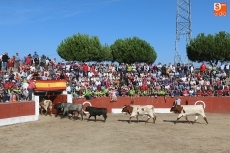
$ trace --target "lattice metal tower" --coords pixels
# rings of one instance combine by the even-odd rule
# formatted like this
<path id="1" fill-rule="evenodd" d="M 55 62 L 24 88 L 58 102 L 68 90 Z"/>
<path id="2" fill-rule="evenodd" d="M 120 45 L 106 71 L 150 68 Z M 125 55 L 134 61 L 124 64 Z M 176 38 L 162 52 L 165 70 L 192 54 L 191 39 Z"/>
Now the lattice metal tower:
<path id="1" fill-rule="evenodd" d="M 181 63 L 182 63 L 181 57 L 179 53 L 179 48 L 178 46 L 181 38 L 184 36 L 186 37 L 186 43 L 189 43 L 191 39 L 192 30 L 191 29 L 191 1 L 189 0 L 177 0 L 177 4 L 176 21 L 176 34 L 175 47 L 174 64 Z M 188 59 L 187 62 L 189 62 Z M 186 58 L 187 60 L 187 55 Z"/>

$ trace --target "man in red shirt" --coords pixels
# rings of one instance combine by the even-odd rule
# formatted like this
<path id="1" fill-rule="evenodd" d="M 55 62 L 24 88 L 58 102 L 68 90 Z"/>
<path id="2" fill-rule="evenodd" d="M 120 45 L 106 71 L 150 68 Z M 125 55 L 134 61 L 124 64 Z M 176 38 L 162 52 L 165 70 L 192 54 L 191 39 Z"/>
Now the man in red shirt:
<path id="1" fill-rule="evenodd" d="M 85 62 L 83 65 L 83 76 L 86 77 L 88 76 L 88 66 Z"/>
<path id="2" fill-rule="evenodd" d="M 36 84 L 36 80 L 29 80 L 28 84 L 29 82 L 29 86 L 27 88 L 29 95 L 29 101 L 33 100 L 32 99 L 32 96 L 33 92 L 36 87 L 35 84 Z"/>
<path id="3" fill-rule="evenodd" d="M 203 62 L 200 67 L 200 72 L 203 74 L 206 70 L 206 66 L 204 62 Z"/>
<path id="4" fill-rule="evenodd" d="M 13 88 L 17 86 L 15 79 L 14 81 L 13 79 L 10 83 L 11 88 Z"/>
<path id="5" fill-rule="evenodd" d="M 8 79 L 7 79 L 4 84 L 5 85 L 3 85 L 5 89 L 10 89 L 11 88 L 11 84 Z"/>

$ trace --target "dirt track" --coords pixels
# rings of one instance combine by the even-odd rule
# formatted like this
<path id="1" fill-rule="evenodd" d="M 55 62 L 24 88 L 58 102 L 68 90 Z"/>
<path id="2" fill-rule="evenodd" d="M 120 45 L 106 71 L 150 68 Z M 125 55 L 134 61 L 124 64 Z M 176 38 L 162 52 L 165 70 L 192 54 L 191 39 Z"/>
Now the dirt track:
<path id="1" fill-rule="evenodd" d="M 156 124 L 149 123 L 145 124 L 144 122 L 137 123 L 133 122 L 130 124 L 127 123 L 128 115 L 122 114 L 109 114 L 106 124 L 101 121 L 102 117 L 98 117 L 98 121 L 96 123 L 93 121 L 87 122 L 86 120 L 82 121 L 79 120 L 73 121 L 66 118 L 64 119 L 46 116 L 40 116 L 39 121 L 0 127 L 1 134 L 0 139 L 1 153 L 70 153 L 68 152 L 77 153 L 141 153 L 139 152 L 148 153 L 175 153 L 173 152 L 186 153 L 190 152 L 199 153 L 230 153 L 230 115 L 211 114 L 205 113 L 210 124 L 206 125 L 204 121 L 200 115 L 197 123 L 193 125 L 186 122 L 184 118 L 175 126 L 173 122 L 176 118 L 176 114 L 157 114 L 157 119 Z M 140 117 L 143 122 L 147 118 L 145 117 Z M 189 117 L 192 121 L 195 117 Z"/>

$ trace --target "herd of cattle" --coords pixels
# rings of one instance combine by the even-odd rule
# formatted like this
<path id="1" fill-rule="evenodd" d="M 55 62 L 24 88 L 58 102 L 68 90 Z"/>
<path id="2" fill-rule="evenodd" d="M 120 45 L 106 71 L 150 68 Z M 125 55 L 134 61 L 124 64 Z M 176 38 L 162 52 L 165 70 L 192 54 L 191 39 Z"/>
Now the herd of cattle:
<path id="1" fill-rule="evenodd" d="M 96 116 L 103 116 L 104 120 L 104 122 L 106 122 L 107 116 L 107 108 L 100 108 L 89 106 L 87 106 L 84 110 L 84 105 L 82 104 L 78 104 L 62 102 L 54 104 L 53 105 L 51 100 L 45 100 L 45 99 L 40 102 L 39 109 L 40 114 L 48 115 L 52 116 L 52 110 L 53 106 L 56 111 L 55 117 L 59 116 L 60 114 L 63 119 L 66 115 L 70 118 L 76 119 L 79 115 L 81 116 L 81 120 L 83 120 L 83 116 L 87 116 L 86 115 L 85 111 L 89 113 L 88 122 L 91 116 L 93 116 L 95 121 L 96 121 Z M 174 112 L 174 113 L 178 114 L 177 121 L 176 119 L 175 125 L 181 117 L 185 117 L 186 120 L 190 123 L 195 123 L 197 120 L 199 115 L 201 115 L 204 119 L 207 124 L 208 124 L 208 122 L 204 112 L 204 107 L 201 105 L 181 105 L 180 110 L 177 106 L 173 106 L 170 110 L 170 112 Z M 154 106 L 152 105 L 125 105 L 122 109 L 122 113 L 125 113 L 130 115 L 129 119 L 129 123 L 131 123 L 131 118 L 136 116 L 137 122 L 139 122 L 138 117 L 138 116 L 142 116 L 146 115 L 148 117 L 145 123 L 149 123 L 148 122 L 151 117 L 153 120 L 154 124 L 156 120 L 156 116 L 154 110 Z M 193 122 L 188 120 L 187 116 L 195 116 L 195 120 Z"/>

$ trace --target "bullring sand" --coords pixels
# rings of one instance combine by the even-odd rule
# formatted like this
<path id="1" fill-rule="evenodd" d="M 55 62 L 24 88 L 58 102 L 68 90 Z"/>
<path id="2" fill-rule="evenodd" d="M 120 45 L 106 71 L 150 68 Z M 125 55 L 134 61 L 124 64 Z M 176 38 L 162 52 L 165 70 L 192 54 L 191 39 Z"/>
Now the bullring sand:
<path id="1" fill-rule="evenodd" d="M 39 121 L 32 122 L 0 127 L 1 132 L 0 139 L 1 153 L 71 153 L 141 153 L 191 153 L 230 153 L 230 121 L 230 115 L 205 113 L 210 124 L 206 125 L 204 121 L 200 115 L 197 123 L 193 125 L 186 122 L 183 117 L 178 124 L 174 125 L 173 121 L 178 117 L 174 114 L 157 114 L 157 119 L 155 124 L 150 123 L 146 124 L 144 123 L 145 117 L 138 117 L 143 122 L 137 123 L 133 122 L 130 124 L 127 123 L 129 116 L 124 114 L 108 114 L 108 118 L 106 123 L 102 122 L 103 117 L 98 117 L 98 122 L 82 120 L 73 121 L 66 118 L 62 119 L 48 116 L 40 116 Z M 193 120 L 193 115 L 188 119 Z M 132 121 L 136 121 L 134 117 Z"/>

